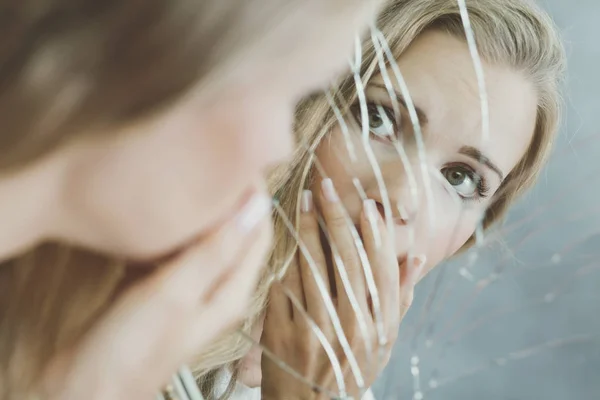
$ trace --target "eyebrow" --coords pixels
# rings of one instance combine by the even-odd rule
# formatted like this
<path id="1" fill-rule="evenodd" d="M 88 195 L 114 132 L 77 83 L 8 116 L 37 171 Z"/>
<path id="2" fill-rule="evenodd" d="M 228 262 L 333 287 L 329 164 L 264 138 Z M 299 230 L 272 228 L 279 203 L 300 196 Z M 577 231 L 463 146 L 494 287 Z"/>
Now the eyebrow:
<path id="1" fill-rule="evenodd" d="M 459 153 L 467 156 L 484 165 L 498 175 L 500 181 L 503 181 L 504 176 L 501 170 L 485 155 L 477 148 L 470 146 L 463 146 L 459 151 Z M 423 110 L 415 104 L 413 104 L 418 118 L 421 125 L 426 125 L 428 121 L 427 116 Z M 396 99 L 404 108 L 408 109 L 406 102 L 401 94 L 397 91 L 393 90 Z M 388 87 L 379 83 L 371 83 L 368 85 L 388 91 Z"/>
<path id="2" fill-rule="evenodd" d="M 501 170 L 486 156 L 478 149 L 474 147 L 470 146 L 462 146 L 458 153 L 465 155 L 486 166 L 498 175 L 501 181 L 503 181 L 503 174 Z"/>
<path id="3" fill-rule="evenodd" d="M 420 125 L 427 125 L 428 119 L 426 113 L 419 107 L 413 103 Z M 407 103 L 404 98 L 400 93 L 393 89 L 394 96 L 395 94 L 396 99 L 404 108 L 408 109 Z M 371 83 L 367 86 L 370 86 L 386 90 L 386 92 L 390 89 L 386 86 L 379 83 Z"/>

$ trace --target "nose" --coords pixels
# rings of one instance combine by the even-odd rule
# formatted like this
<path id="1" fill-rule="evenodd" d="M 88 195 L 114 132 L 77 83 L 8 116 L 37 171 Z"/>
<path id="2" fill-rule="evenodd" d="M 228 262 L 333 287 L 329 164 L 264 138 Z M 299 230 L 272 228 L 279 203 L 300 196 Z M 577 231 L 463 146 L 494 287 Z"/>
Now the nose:
<path id="1" fill-rule="evenodd" d="M 390 185 L 386 188 L 389 202 L 389 209 L 386 209 L 386 204 L 384 196 L 377 189 L 375 193 L 370 194 L 369 197 L 375 200 L 380 213 L 384 219 L 389 212 L 395 224 L 403 226 L 415 223 L 418 216 L 421 199 L 421 194 L 419 188 L 411 188 L 406 182 L 402 182 L 396 185 Z"/>
<path id="2" fill-rule="evenodd" d="M 391 217 L 396 225 L 408 225 L 412 223 L 416 220 L 417 214 L 417 210 L 415 206 L 405 204 L 405 203 L 396 201 L 392 198 L 390 198 L 390 209 L 386 211 L 385 203 L 383 199 L 376 201 L 377 206 L 381 215 L 385 219 L 387 214 L 391 212 Z"/>
<path id="3" fill-rule="evenodd" d="M 394 222 L 399 225 L 407 225 L 412 222 L 416 219 L 417 212 L 416 211 L 416 207 L 408 207 L 403 204 L 397 203 L 395 208 L 398 210 L 398 216 L 394 216 Z"/>

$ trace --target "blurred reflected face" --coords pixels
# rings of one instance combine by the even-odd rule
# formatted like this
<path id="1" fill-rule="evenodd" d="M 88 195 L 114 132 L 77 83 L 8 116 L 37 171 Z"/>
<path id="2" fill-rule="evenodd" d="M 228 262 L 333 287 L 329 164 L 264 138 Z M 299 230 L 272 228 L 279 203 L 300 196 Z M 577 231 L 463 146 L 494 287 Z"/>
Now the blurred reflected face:
<path id="1" fill-rule="evenodd" d="M 363 30 L 376 13 L 376 1 L 325 2 L 307 1 L 298 7 L 249 59 L 227 71 L 222 84 L 208 92 L 200 87 L 163 114 L 128 128 L 123 134 L 109 133 L 93 139 L 86 139 L 62 148 L 24 171 L 0 178 L 1 206 L 10 213 L 0 233 L 0 257 L 5 258 L 45 238 L 59 239 L 94 249 L 135 259 L 151 259 L 162 255 L 217 228 L 240 207 L 253 192 L 266 192 L 263 178 L 266 168 L 284 160 L 292 149 L 291 132 L 292 115 L 297 100 L 308 92 L 322 86 L 337 73 L 343 70 L 350 56 L 355 35 Z"/>
<path id="2" fill-rule="evenodd" d="M 536 121 L 537 96 L 530 82 L 521 74 L 505 66 L 484 64 L 490 111 L 490 138 L 482 143 L 481 112 L 478 87 L 467 45 L 463 41 L 440 32 L 428 32 L 421 35 L 397 61 L 418 112 L 426 149 L 424 161 L 430 182 L 425 181 L 410 117 L 399 88 L 395 88 L 401 113 L 399 120 L 394 118 L 393 105 L 381 75 L 376 76 L 367 84 L 366 92 L 369 114 L 369 143 L 378 162 L 391 206 L 391 215 L 395 223 L 396 250 L 399 259 L 406 257 L 409 250 L 410 232 L 414 232 L 414 255 L 426 254 L 427 262 L 424 273 L 457 251 L 474 232 L 499 187 L 526 152 L 531 141 Z M 354 222 L 359 220 L 362 203 L 352 179 L 358 178 L 367 196 L 378 203 L 381 213 L 385 214 L 383 196 L 363 145 L 360 129 L 353 129 L 350 139 L 357 150 L 358 161 L 353 163 L 348 154 L 344 136 L 338 126 L 318 147 L 317 156 L 332 179 Z M 402 143 L 409 163 L 402 163 L 394 140 Z M 354 118 L 360 122 L 360 107 L 353 107 Z M 414 179 L 413 185 L 408 176 L 412 170 Z M 411 195 L 411 188 L 416 189 L 417 196 Z M 426 183 L 429 187 L 429 197 L 425 190 Z"/>

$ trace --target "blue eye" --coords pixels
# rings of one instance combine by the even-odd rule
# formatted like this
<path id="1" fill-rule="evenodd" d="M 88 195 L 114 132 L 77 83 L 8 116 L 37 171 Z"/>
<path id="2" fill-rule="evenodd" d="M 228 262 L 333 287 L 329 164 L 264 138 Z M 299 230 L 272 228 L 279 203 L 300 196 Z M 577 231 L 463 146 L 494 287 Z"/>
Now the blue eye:
<path id="1" fill-rule="evenodd" d="M 398 123 L 397 122 L 393 111 L 387 107 L 371 102 L 367 102 L 368 124 L 368 128 L 374 139 L 389 142 L 399 135 Z M 351 110 L 353 116 L 360 126 L 362 123 L 362 119 L 361 109 L 359 104 L 353 105 Z"/>
<path id="2" fill-rule="evenodd" d="M 391 118 L 388 115 L 388 111 L 383 106 L 370 104 L 368 108 L 369 116 L 369 128 L 370 132 L 377 136 L 381 138 L 388 138 L 394 135 L 396 130 Z"/>
<path id="3" fill-rule="evenodd" d="M 484 182 L 482 177 L 477 174 L 472 170 L 463 166 L 453 166 L 444 168 L 441 172 L 448 182 L 454 189 L 458 193 L 461 198 L 468 199 L 484 196 L 486 191 Z"/>

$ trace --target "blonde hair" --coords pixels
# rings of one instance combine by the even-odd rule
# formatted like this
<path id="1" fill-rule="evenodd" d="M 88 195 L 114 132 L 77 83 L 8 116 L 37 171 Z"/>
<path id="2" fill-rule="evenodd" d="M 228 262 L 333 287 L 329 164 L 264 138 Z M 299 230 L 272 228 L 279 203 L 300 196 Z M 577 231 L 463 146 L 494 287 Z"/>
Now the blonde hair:
<path id="1" fill-rule="evenodd" d="M 529 0 L 478 0 L 467 2 L 468 12 L 481 57 L 489 63 L 504 65 L 521 72 L 533 83 L 538 95 L 537 120 L 532 140 L 526 153 L 506 178 L 487 211 L 483 223 L 484 230 L 501 219 L 514 200 L 534 183 L 550 154 L 558 128 L 562 102 L 560 92 L 566 61 L 562 42 L 557 29 L 549 15 Z M 459 9 L 456 0 L 391 0 L 379 16 L 377 24 L 387 41 L 394 56 L 397 60 L 416 38 L 425 31 L 438 30 L 465 40 L 465 35 Z M 288 216 L 295 220 L 298 214 L 298 203 L 302 190 L 309 186 L 313 171 L 312 154 L 303 146 L 299 146 L 289 164 L 274 171 L 270 178 L 271 190 Z M 297 109 L 295 131 L 298 141 L 314 148 L 338 122 L 324 94 L 315 94 L 302 102 Z M 275 216 L 275 244 L 269 263 L 268 271 L 256 292 L 255 308 L 249 313 L 249 322 L 264 311 L 268 295 L 268 276 L 283 269 L 295 253 L 297 244 L 280 217 Z M 225 364 L 234 361 L 233 353 L 237 352 L 238 358 L 243 356 L 249 345 L 240 342 L 238 337 L 233 335 L 211 349 L 212 355 L 225 354 L 222 349 L 228 349 L 227 356 L 222 358 Z M 361 74 L 363 82 L 367 82 L 378 68 L 376 51 L 371 41 L 366 39 L 363 43 Z M 332 94 L 334 98 L 342 98 L 345 105 L 353 104 L 356 97 L 354 79 L 349 75 Z M 474 242 L 472 237 L 462 249 L 466 249 Z"/>

